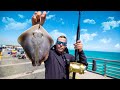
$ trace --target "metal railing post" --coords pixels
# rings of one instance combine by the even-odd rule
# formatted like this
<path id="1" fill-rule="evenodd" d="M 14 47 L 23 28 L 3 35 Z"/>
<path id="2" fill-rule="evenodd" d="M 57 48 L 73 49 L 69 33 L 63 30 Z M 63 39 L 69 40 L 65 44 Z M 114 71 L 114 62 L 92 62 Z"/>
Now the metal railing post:
<path id="1" fill-rule="evenodd" d="M 93 60 L 92 71 L 96 71 L 96 60 Z"/>
<path id="2" fill-rule="evenodd" d="M 106 76 L 106 64 L 107 62 L 105 60 L 104 65 L 104 76 Z"/>

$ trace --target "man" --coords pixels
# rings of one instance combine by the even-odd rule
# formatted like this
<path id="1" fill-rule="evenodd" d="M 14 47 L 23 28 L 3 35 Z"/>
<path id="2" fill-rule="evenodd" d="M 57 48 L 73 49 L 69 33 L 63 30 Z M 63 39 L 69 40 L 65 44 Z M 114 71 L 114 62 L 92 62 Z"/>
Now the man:
<path id="1" fill-rule="evenodd" d="M 74 61 L 75 59 L 75 57 L 74 56 L 69 54 L 67 50 L 68 50 L 67 47 L 67 38 L 64 36 L 59 36 L 57 39 L 56 44 L 51 48 L 48 58 L 44 63 L 45 63 L 45 79 L 68 79 L 68 75 L 67 71 L 68 71 L 67 65 L 67 61 Z M 75 49 L 78 49 L 79 53 L 79 57 L 80 61 L 78 61 L 86 66 L 88 65 L 86 58 L 82 49 L 83 46 L 80 40 L 78 40 L 74 45 Z M 44 24 L 46 17 L 46 12 L 40 13 L 42 12 L 35 12 L 32 18 L 32 25 L 34 25 L 38 23 L 40 23 L 42 25 Z"/>

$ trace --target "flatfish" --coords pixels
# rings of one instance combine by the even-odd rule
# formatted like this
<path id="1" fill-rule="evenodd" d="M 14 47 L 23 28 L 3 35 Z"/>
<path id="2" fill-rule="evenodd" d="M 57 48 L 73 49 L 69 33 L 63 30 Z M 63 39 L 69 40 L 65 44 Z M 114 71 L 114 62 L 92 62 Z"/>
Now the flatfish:
<path id="1" fill-rule="evenodd" d="M 30 60 L 31 60 L 33 66 L 40 66 L 43 61 L 47 60 L 47 59 L 49 55 L 49 51 L 51 47 L 54 43 L 53 39 L 52 38 L 49 34 L 41 25 L 37 24 L 31 27 L 20 35 L 18 38 L 18 42 L 23 48 L 26 54 L 29 59 Z"/>

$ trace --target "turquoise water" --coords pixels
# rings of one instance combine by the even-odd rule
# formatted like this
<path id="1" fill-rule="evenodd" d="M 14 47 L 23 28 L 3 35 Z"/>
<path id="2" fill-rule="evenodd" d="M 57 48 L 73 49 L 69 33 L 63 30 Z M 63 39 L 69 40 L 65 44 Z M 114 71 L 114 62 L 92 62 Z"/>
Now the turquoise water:
<path id="1" fill-rule="evenodd" d="M 85 55 L 88 57 L 100 58 L 114 60 L 119 60 L 120 62 L 120 52 L 108 52 L 94 51 L 84 51 Z M 74 50 L 69 50 L 69 53 L 73 55 L 74 55 Z"/>
<path id="2" fill-rule="evenodd" d="M 84 51 L 85 54 L 87 58 L 88 63 L 92 63 L 93 61 L 93 59 L 89 59 L 88 57 L 97 58 L 108 59 L 113 61 L 114 60 L 120 61 L 120 56 L 120 52 L 108 52 L 94 51 Z M 107 62 L 106 65 L 106 75 L 111 77 L 120 79 L 120 62 L 119 63 L 113 62 Z M 98 73 L 104 75 L 105 74 L 104 71 L 105 70 L 104 66 L 105 62 L 104 64 L 105 61 L 101 60 L 96 60 L 97 70 L 96 68 L 96 73 Z M 92 71 L 92 64 L 89 64 L 87 70 Z M 73 55 L 74 55 L 74 50 L 69 50 L 69 53 Z"/>

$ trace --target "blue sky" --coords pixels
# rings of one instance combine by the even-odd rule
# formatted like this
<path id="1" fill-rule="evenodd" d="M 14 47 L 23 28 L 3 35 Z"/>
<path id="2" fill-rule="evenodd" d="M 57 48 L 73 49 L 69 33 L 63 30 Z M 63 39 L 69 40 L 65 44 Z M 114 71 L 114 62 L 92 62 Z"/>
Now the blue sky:
<path id="1" fill-rule="evenodd" d="M 120 52 L 120 12 L 118 11 L 82 11 L 81 14 L 80 24 L 81 30 L 81 36 L 80 38 L 83 44 L 83 48 L 84 50 L 101 51 L 116 52 Z M 60 35 L 65 35 L 68 39 L 68 43 L 67 45 L 69 49 L 74 49 L 73 44 L 75 43 L 75 39 L 78 22 L 78 11 L 47 11 L 47 15 L 46 20 L 43 26 L 46 30 L 51 35 L 55 42 L 56 40 L 56 38 Z M 9 44 L 18 45 L 17 40 L 17 39 L 22 32 L 31 27 L 31 18 L 34 12 L 35 11 L 0 11 L 0 45 L 3 44 Z"/>

